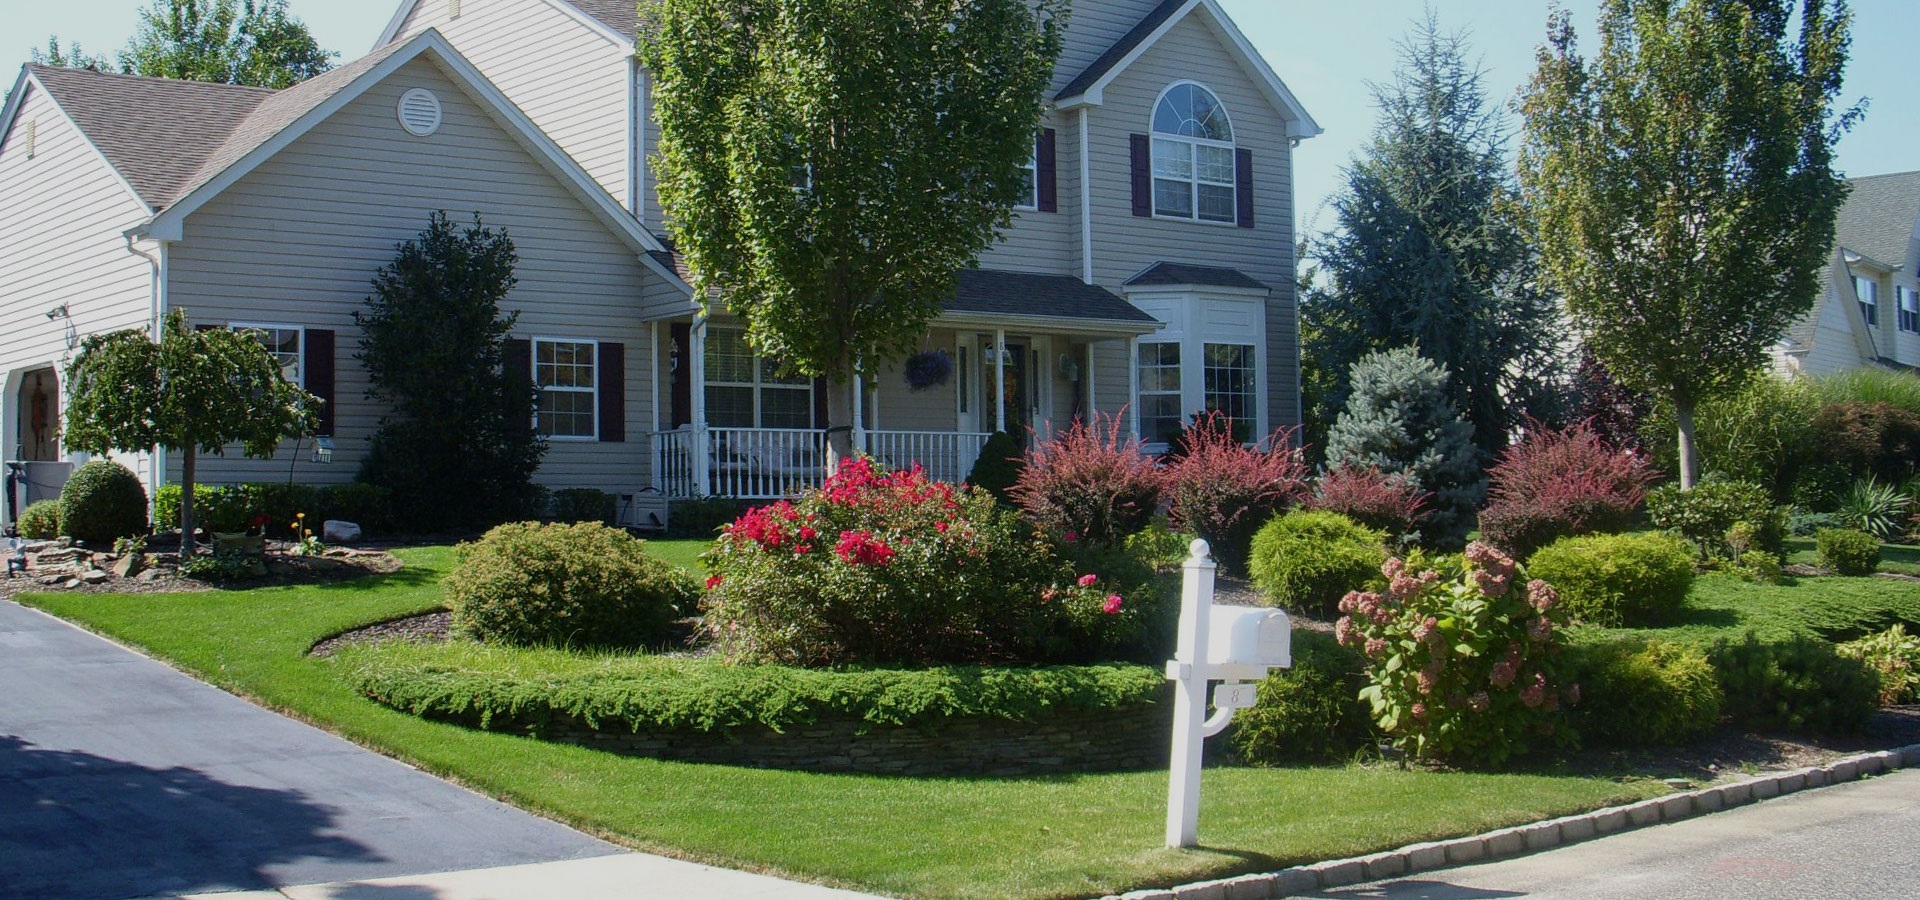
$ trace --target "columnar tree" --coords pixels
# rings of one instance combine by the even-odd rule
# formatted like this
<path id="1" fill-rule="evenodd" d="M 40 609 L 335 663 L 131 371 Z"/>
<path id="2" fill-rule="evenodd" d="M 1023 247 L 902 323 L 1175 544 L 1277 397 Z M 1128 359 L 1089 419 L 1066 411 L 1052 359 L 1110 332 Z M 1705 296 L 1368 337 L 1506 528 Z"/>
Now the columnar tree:
<path id="1" fill-rule="evenodd" d="M 150 8 L 141 11 L 135 35 L 120 55 L 121 70 L 129 74 L 283 89 L 330 70 L 335 53 L 321 49 L 304 24 L 289 13 L 284 0 L 154 0 Z"/>
<path id="2" fill-rule="evenodd" d="M 1372 352 L 1354 364 L 1349 375 L 1351 386 L 1349 401 L 1330 430 L 1327 455 L 1329 469 L 1373 470 L 1402 477 L 1422 491 L 1432 494 L 1429 510 L 1419 525 L 1422 543 L 1432 546 L 1458 548 L 1474 525 L 1475 513 L 1487 489 L 1482 456 L 1472 441 L 1472 428 L 1448 397 L 1448 372 L 1412 347 Z"/>
<path id="3" fill-rule="evenodd" d="M 1319 402 L 1314 418 L 1324 424 L 1346 404 L 1348 369 L 1374 350 L 1413 346 L 1451 372 L 1447 395 L 1473 426 L 1475 443 L 1488 454 L 1497 453 L 1527 417 L 1547 415 L 1563 380 L 1555 342 L 1564 334 L 1553 299 L 1539 287 L 1537 255 L 1528 238 L 1506 153 L 1507 125 L 1497 109 L 1490 107 L 1464 35 L 1444 33 L 1431 12 L 1400 45 L 1401 62 L 1391 82 L 1372 87 L 1381 115 L 1372 141 L 1347 170 L 1347 186 L 1333 201 L 1338 227 L 1314 248 L 1323 281 L 1308 292 L 1302 310 L 1308 364 Z"/>
<path id="4" fill-rule="evenodd" d="M 1791 0 L 1604 0 L 1599 20 L 1600 52 L 1592 61 L 1580 56 L 1568 14 L 1554 13 L 1534 78 L 1520 101 L 1526 118 L 1519 169 L 1548 274 L 1596 355 L 1625 386 L 1663 400 L 1676 414 L 1681 483 L 1690 488 L 1699 475 L 1693 415 L 1701 402 L 1734 390 L 1764 364 L 1767 349 L 1815 303 L 1819 270 L 1828 261 L 1837 213 L 1847 190 L 1830 165 L 1833 145 L 1860 111 L 1834 112 L 1848 51 L 1851 15 L 1845 0 L 1803 0 L 1795 23 Z"/>
<path id="5" fill-rule="evenodd" d="M 956 274 L 994 243 L 1024 189 L 1024 166 L 1034 151 L 1042 100 L 1058 51 L 1062 12 L 1050 0 L 650 0 L 644 4 L 640 57 L 656 79 L 656 110 L 661 126 L 658 190 L 678 247 L 687 257 L 699 298 L 723 291 L 726 310 L 744 321 L 751 346 L 796 373 L 827 378 L 830 466 L 850 456 L 854 374 L 912 351 L 955 286 Z"/>
<path id="6" fill-rule="evenodd" d="M 282 440 L 313 430 L 321 400 L 287 381 L 279 362 L 253 334 L 221 328 L 191 329 L 184 312 L 176 310 L 166 317 L 158 343 L 146 331 L 131 329 L 89 336 L 66 371 L 69 395 L 64 442 L 68 448 L 94 453 L 147 451 L 156 447 L 181 454 L 180 555 L 189 557 L 195 550 L 194 497 L 198 454 L 219 453 L 237 442 L 247 457 L 270 458 Z"/>

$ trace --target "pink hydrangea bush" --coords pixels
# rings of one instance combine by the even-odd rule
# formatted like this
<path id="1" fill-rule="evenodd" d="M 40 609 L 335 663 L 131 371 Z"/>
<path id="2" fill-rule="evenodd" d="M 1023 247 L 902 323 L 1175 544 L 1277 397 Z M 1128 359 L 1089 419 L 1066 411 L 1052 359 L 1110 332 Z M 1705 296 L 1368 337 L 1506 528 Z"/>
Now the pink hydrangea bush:
<path id="1" fill-rule="evenodd" d="M 1370 704 L 1377 724 L 1392 743 L 1413 758 L 1466 766 L 1494 766 L 1536 747 L 1561 743 L 1572 737 L 1561 713 L 1564 706 L 1578 704 L 1579 686 L 1561 679 L 1557 664 L 1566 617 L 1553 588 L 1541 580 L 1525 581 L 1517 563 L 1490 545 L 1476 542 L 1468 547 L 1464 559 L 1417 570 L 1400 558 L 1389 559 L 1381 571 L 1389 584 L 1384 592 L 1352 592 L 1341 602 L 1335 637 L 1343 644 L 1361 650 L 1367 658 L 1368 685 L 1360 696 Z"/>
<path id="2" fill-rule="evenodd" d="M 1086 661 L 1108 656 L 1138 629 L 1155 604 L 1096 572 L 1077 572 L 1058 558 L 1043 535 L 984 491 L 931 481 L 920 469 L 889 472 L 863 459 L 847 463 L 818 490 L 795 500 L 753 509 L 728 526 L 703 558 L 710 572 L 702 602 L 705 629 L 726 658 L 739 662 L 808 666 Z"/>

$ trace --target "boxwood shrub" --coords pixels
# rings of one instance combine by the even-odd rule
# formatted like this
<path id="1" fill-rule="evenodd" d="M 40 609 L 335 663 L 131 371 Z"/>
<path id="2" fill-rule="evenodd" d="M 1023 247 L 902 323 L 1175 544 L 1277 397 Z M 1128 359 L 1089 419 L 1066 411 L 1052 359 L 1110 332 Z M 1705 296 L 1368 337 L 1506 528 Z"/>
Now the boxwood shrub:
<path id="1" fill-rule="evenodd" d="M 1362 526 L 1338 512 L 1295 510 L 1272 519 L 1258 531 L 1252 542 L 1251 571 L 1255 585 L 1279 606 L 1328 619 L 1338 614 L 1337 605 L 1347 593 L 1365 588 L 1369 583 L 1381 580 L 1381 567 L 1386 561 L 1387 533 Z"/>
<path id="2" fill-rule="evenodd" d="M 1694 558 L 1684 540 L 1662 534 L 1627 534 L 1623 535 L 1596 535 L 1564 538 L 1536 552 L 1528 562 L 1528 574 L 1556 587 L 1571 616 L 1590 623 L 1608 626 L 1643 626 L 1670 620 L 1684 604 L 1694 579 Z"/>
<path id="3" fill-rule="evenodd" d="M 19 515 L 16 524 L 20 536 L 27 539 L 44 540 L 55 538 L 60 534 L 59 522 L 60 504 L 58 500 L 49 499 L 37 501 L 27 506 Z"/>
<path id="4" fill-rule="evenodd" d="M 1819 531 L 1816 536 L 1818 558 L 1822 566 L 1833 569 L 1836 573 L 1845 576 L 1868 576 L 1877 570 L 1881 557 L 1880 541 L 1872 535 L 1859 530 L 1830 528 Z"/>
<path id="5" fill-rule="evenodd" d="M 1740 638 L 1721 638 L 1705 650 L 1718 673 L 1725 698 L 1725 712 L 1734 723 L 1756 730 L 1800 734 L 1854 733 L 1863 730 L 1877 706 L 1880 687 L 1878 678 L 1863 661 L 1842 657 L 1831 642 L 1801 635 L 1766 639 L 1749 631 Z"/>
<path id="6" fill-rule="evenodd" d="M 115 539 L 148 534 L 148 499 L 144 488 L 135 474 L 124 466 L 110 460 L 96 459 L 81 466 L 74 472 L 61 491 L 59 525 L 61 533 L 93 545 L 110 546 Z"/>
<path id="7" fill-rule="evenodd" d="M 1368 744 L 1374 733 L 1369 706 L 1358 697 L 1366 682 L 1364 656 L 1317 631 L 1295 630 L 1293 638 L 1293 667 L 1273 674 L 1258 685 L 1258 706 L 1237 712 L 1229 738 L 1240 760 L 1255 765 L 1275 765 L 1335 762 L 1349 758 Z"/>
<path id="8" fill-rule="evenodd" d="M 1706 654 L 1698 648 L 1666 641 L 1625 639 L 1578 645 L 1569 648 L 1572 669 L 1582 689 L 1582 701 L 1573 710 L 1574 727 L 1585 743 L 1602 746 L 1649 746 L 1683 744 L 1712 730 L 1718 723 L 1724 701 L 1720 678 Z"/>
<path id="9" fill-rule="evenodd" d="M 1735 560 L 1746 550 L 1759 550 L 1777 555 L 1783 554 L 1787 526 L 1788 508 L 1774 506 L 1767 489 L 1755 484 L 1735 481 L 1708 481 L 1682 491 L 1677 484 L 1668 484 L 1649 493 L 1646 502 L 1651 521 L 1658 527 L 1672 531 L 1692 542 L 1703 556 Z M 1744 523 L 1748 546 L 1736 547 L 1729 541 L 1729 532 Z"/>
<path id="10" fill-rule="evenodd" d="M 567 647 L 630 647 L 661 644 L 668 635 L 670 623 L 692 604 L 696 589 L 686 573 L 646 553 L 642 541 L 599 523 L 561 524 L 513 523 L 494 528 L 477 541 L 458 547 L 459 561 L 443 582 L 456 633 L 486 642 Z"/>

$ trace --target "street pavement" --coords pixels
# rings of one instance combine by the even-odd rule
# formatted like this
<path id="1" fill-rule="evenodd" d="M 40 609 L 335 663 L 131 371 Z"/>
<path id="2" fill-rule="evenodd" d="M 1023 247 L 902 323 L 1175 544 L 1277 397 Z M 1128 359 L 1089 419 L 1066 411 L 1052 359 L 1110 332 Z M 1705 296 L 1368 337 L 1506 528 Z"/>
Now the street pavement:
<path id="1" fill-rule="evenodd" d="M 850 893 L 633 853 L 436 778 L 317 729 L 262 709 L 148 658 L 36 611 L 0 600 L 0 900 L 104 900 L 250 890 L 300 900 L 530 900 L 543 897 L 732 898 L 803 900 L 856 897 Z"/>
<path id="2" fill-rule="evenodd" d="M 1725 812 L 1620 834 L 1520 858 L 1319 893 L 1313 897 L 1407 900 L 1474 900 L 1515 897 L 1591 900 L 1694 900 L 1701 898 L 1738 898 L 1742 900 L 1813 900 L 1820 897 L 1859 900 L 1911 900 L 1920 893 L 1920 770 L 1903 770 L 1886 776 L 1798 793 Z"/>

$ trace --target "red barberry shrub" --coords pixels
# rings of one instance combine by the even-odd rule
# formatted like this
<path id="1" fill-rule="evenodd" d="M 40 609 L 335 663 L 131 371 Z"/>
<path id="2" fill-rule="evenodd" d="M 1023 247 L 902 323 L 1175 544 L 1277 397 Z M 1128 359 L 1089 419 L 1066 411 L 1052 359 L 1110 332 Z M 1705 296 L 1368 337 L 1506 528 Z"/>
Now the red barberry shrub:
<path id="1" fill-rule="evenodd" d="M 1149 525 L 1158 507 L 1165 479 L 1155 460 L 1142 452 L 1139 439 L 1123 436 L 1123 417 L 1097 415 L 1092 423 L 1078 421 L 1054 438 L 1027 451 L 1019 479 L 1010 494 L 1015 502 L 1034 522 L 1063 540 L 1111 547 Z"/>
<path id="2" fill-rule="evenodd" d="M 1588 423 L 1581 422 L 1562 430 L 1539 428 L 1505 452 L 1490 473 L 1489 503 L 1479 519 L 1483 539 L 1521 559 L 1561 536 L 1617 532 L 1627 527 L 1657 474 L 1639 453 L 1610 446 Z"/>
<path id="3" fill-rule="evenodd" d="M 1415 532 L 1431 495 L 1421 490 L 1406 477 L 1384 473 L 1377 467 L 1361 467 L 1348 465 L 1334 468 L 1320 478 L 1313 493 L 1302 504 L 1310 509 L 1339 513 L 1364 526 L 1383 531 L 1396 538 L 1402 538 Z"/>
<path id="4" fill-rule="evenodd" d="M 1308 470 L 1300 451 L 1292 445 L 1290 432 L 1277 431 L 1266 440 L 1266 449 L 1245 446 L 1235 437 L 1231 420 L 1217 412 L 1202 416 L 1181 436 L 1177 460 L 1167 472 L 1167 494 L 1170 517 L 1178 528 L 1197 534 L 1211 543 L 1214 557 L 1233 571 L 1245 573 L 1252 536 L 1271 518 L 1295 504 L 1303 495 Z"/>

